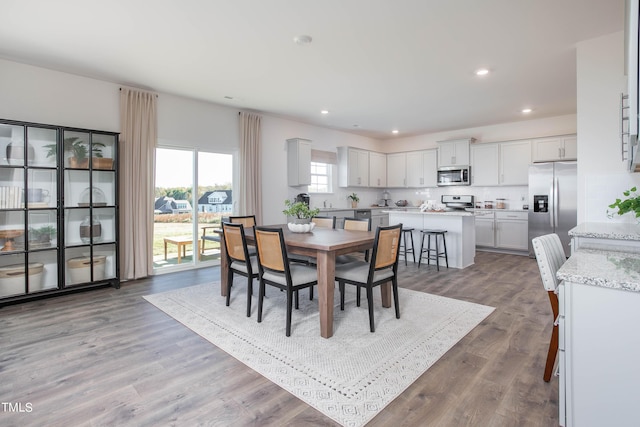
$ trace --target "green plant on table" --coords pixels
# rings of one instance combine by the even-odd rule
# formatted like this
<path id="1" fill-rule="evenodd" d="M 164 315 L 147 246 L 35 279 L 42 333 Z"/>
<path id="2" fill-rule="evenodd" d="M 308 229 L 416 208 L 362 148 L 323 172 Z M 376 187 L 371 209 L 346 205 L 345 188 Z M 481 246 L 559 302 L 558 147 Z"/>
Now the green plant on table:
<path id="1" fill-rule="evenodd" d="M 293 202 L 287 199 L 285 202 L 286 209 L 284 209 L 282 213 L 290 217 L 294 217 L 300 219 L 310 219 L 318 215 L 320 211 L 319 208 L 311 209 L 306 203 L 302 202 Z"/>
<path id="2" fill-rule="evenodd" d="M 630 212 L 634 213 L 636 218 L 640 218 L 640 196 L 637 192 L 637 187 L 633 187 L 629 190 L 622 193 L 626 197 L 624 200 L 617 198 L 615 202 L 609 206 L 609 208 L 618 210 L 613 212 L 607 211 L 608 217 L 612 219 L 615 214 L 622 215 Z"/>
<path id="3" fill-rule="evenodd" d="M 348 196 L 348 200 L 349 199 L 354 202 L 359 202 L 359 198 L 357 194 L 355 192 Z"/>

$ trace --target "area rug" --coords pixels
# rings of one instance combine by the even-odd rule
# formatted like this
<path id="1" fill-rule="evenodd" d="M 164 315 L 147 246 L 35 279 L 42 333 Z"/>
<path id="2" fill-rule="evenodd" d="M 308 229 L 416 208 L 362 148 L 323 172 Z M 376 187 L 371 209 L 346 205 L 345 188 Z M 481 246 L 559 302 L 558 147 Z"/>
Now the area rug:
<path id="1" fill-rule="evenodd" d="M 285 295 L 275 288 L 267 287 L 262 323 L 257 323 L 257 297 L 254 301 L 251 318 L 246 317 L 246 286 L 237 283 L 232 292 L 230 307 L 226 307 L 224 298 L 220 296 L 220 284 L 199 285 L 143 297 L 148 301 L 184 325 L 265 377 L 342 425 L 352 427 L 363 426 L 410 385 L 463 337 L 495 309 L 486 306 L 399 288 L 401 319 L 396 319 L 394 308 L 381 308 L 379 291 L 374 292 L 376 333 L 370 333 L 365 292 L 361 307 L 356 307 L 354 286 L 347 286 L 344 311 L 339 310 L 339 293 L 335 290 L 334 335 L 329 339 L 320 338 L 317 298 L 310 302 L 306 289 L 300 296 L 300 309 L 293 312 L 291 337 L 285 337 Z"/>

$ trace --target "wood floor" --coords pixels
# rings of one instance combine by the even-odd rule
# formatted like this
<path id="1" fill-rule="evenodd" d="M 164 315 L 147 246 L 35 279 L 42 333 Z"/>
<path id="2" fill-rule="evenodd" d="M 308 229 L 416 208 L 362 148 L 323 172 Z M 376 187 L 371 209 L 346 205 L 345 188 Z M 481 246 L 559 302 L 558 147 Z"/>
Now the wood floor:
<path id="1" fill-rule="evenodd" d="M 124 284 L 120 290 L 108 288 L 0 308 L 0 426 L 333 426 L 334 422 L 245 366 L 143 300 L 141 296 L 220 279 L 217 267 L 166 275 Z M 494 306 L 496 310 L 370 422 L 370 426 L 558 426 L 558 379 L 554 376 L 549 384 L 542 380 L 552 321 L 551 309 L 534 260 L 520 256 L 478 252 L 474 266 L 463 270 L 400 266 L 400 287 Z"/>

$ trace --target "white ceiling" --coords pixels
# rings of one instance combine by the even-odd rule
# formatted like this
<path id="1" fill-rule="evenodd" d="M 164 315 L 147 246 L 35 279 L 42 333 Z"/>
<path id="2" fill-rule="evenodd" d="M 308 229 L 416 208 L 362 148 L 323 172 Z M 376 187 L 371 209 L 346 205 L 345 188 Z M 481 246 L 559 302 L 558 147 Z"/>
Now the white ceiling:
<path id="1" fill-rule="evenodd" d="M 576 42 L 623 30 L 624 0 L 179 0 L 1 0 L 0 57 L 12 60 L 151 90 L 190 97 L 242 109 L 249 109 L 381 139 L 391 138 L 390 130 L 397 128 L 403 136 L 576 113 Z M 309 34 L 314 40 L 307 46 L 293 43 L 294 35 Z M 473 74 L 478 67 L 488 67 L 492 72 L 482 79 Z M 519 110 L 528 106 L 535 110 L 524 118 Z M 319 113 L 323 108 L 331 112 L 324 117 Z"/>

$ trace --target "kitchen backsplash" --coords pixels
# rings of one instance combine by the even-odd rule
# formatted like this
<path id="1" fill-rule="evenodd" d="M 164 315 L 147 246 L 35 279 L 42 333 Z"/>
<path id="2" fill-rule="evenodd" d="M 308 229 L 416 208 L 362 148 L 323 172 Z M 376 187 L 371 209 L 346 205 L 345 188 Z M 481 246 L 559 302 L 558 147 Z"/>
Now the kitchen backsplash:
<path id="1" fill-rule="evenodd" d="M 476 202 L 493 201 L 495 207 L 496 199 L 500 198 L 505 199 L 506 209 L 522 209 L 523 205 L 528 204 L 528 186 L 520 186 L 482 187 L 469 186 L 417 189 L 388 189 L 391 199 L 391 203 L 401 200 L 407 200 L 411 206 L 418 206 L 426 200 L 434 200 L 439 203 L 443 194 L 464 195 L 473 195 Z M 351 203 L 346 197 L 355 192 L 360 199 L 358 207 L 363 208 L 377 204 L 382 197 L 384 189 L 358 188 L 337 188 L 333 194 L 310 194 L 310 203 L 312 207 L 329 207 L 351 209 Z M 290 195 L 295 198 L 295 193 Z"/>

